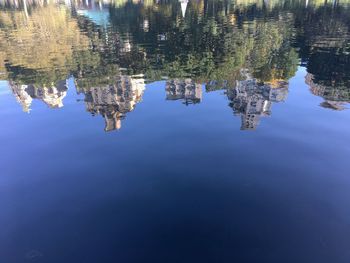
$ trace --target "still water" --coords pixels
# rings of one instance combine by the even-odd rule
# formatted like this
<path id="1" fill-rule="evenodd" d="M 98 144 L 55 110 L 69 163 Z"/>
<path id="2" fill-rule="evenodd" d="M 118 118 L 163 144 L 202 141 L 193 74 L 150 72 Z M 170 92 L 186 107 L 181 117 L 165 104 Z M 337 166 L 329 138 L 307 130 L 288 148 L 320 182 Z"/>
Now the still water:
<path id="1" fill-rule="evenodd" d="M 43 262 L 269 262 L 305 262 L 350 263 L 350 70 L 350 1 L 290 0 L 286 1 L 222 0 L 67 1 L 63 2 L 1 0 L 0 5 L 0 236 L 0 263 Z"/>

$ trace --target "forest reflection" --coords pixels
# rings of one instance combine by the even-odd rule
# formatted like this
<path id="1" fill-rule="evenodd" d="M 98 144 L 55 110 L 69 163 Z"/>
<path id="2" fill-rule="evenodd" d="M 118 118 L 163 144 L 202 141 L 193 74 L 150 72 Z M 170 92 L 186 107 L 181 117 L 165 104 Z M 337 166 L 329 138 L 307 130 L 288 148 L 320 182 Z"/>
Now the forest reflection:
<path id="1" fill-rule="evenodd" d="M 0 1 L 0 78 L 9 81 L 10 88 L 25 112 L 29 112 L 33 99 L 41 100 L 51 108 L 62 108 L 68 87 L 68 79 L 73 77 L 77 94 L 83 94 L 86 110 L 94 115 L 101 115 L 105 120 L 105 131 L 121 128 L 121 121 L 141 100 L 147 83 L 165 79 L 166 100 L 181 100 L 185 105 L 201 103 L 204 91 L 209 92 L 222 89 L 235 115 L 241 116 L 242 122 L 241 129 L 256 129 L 261 117 L 270 115 L 272 104 L 286 100 L 288 92 L 288 80 L 295 75 L 298 65 L 306 67 L 307 71 L 305 82 L 309 85 L 311 93 L 324 99 L 321 106 L 341 111 L 350 100 L 349 22 L 350 18 L 347 1 L 284 1 L 271 0 L 265 1 L 180 0 L 136 1 L 121 0 L 109 1 L 70 1 L 62 2 L 40 1 Z"/>

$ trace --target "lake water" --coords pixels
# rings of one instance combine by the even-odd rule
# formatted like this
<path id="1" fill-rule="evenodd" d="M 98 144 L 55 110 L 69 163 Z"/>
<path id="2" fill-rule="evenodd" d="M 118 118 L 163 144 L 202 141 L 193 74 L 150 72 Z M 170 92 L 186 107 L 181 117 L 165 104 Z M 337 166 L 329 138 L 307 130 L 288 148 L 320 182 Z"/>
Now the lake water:
<path id="1" fill-rule="evenodd" d="M 0 263 L 35 262 L 92 262 L 235 262 L 346 263 L 350 262 L 350 36 L 350 1 L 291 0 L 287 1 L 153 0 L 77 1 L 56 2 L 7 0 L 0 2 Z"/>

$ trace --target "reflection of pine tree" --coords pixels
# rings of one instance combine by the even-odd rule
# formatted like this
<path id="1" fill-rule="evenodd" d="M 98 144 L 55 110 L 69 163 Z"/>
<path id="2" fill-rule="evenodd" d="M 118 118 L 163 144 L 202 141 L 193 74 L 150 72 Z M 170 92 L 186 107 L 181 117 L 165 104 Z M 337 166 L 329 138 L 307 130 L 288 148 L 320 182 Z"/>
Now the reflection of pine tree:
<path id="1" fill-rule="evenodd" d="M 309 86 L 311 91 L 314 95 L 322 97 L 325 101 L 320 105 L 323 107 L 332 109 L 336 110 L 340 110 L 344 109 L 344 105 L 343 107 L 344 102 L 350 102 L 350 91 L 349 87 L 341 86 L 326 85 L 326 84 L 318 82 L 314 82 L 316 78 L 311 74 L 309 72 L 306 76 L 305 81 Z"/>
<path id="2" fill-rule="evenodd" d="M 314 9 L 312 13 L 307 9 L 298 12 L 295 19 L 298 31 L 298 42 L 301 48 L 300 51 L 303 63 L 307 65 L 308 72 L 312 74 L 314 83 L 335 88 L 338 87 L 341 89 L 345 87 L 350 88 L 350 50 L 348 45 L 350 36 L 350 18 L 348 8 L 341 5 L 324 5 Z"/>

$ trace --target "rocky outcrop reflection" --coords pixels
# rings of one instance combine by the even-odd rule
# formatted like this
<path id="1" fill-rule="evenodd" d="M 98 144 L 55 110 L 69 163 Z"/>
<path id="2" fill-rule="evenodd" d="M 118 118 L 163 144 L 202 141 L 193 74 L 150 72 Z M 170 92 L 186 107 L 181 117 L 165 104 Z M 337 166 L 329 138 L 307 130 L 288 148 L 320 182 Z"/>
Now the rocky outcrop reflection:
<path id="1" fill-rule="evenodd" d="M 193 80 L 189 79 L 175 79 L 171 80 L 166 81 L 166 99 L 169 100 L 183 100 L 185 105 L 200 103 L 202 99 L 202 87 L 200 83 L 195 83 Z"/>
<path id="2" fill-rule="evenodd" d="M 236 81 L 236 87 L 227 89 L 227 95 L 230 101 L 229 105 L 233 110 L 235 115 L 240 115 L 242 123 L 241 126 L 241 130 L 255 130 L 259 124 L 261 117 L 271 115 L 271 111 L 272 103 L 284 101 L 288 94 L 288 83 L 284 81 L 278 81 L 273 84 L 267 84 L 269 83 L 262 84 L 258 83 L 257 79 L 248 77 L 246 80 Z"/>
<path id="3" fill-rule="evenodd" d="M 322 97 L 325 100 L 319 105 L 322 107 L 334 110 L 341 110 L 346 109 L 345 104 L 350 102 L 350 89 L 346 87 L 330 86 L 324 85 L 319 83 L 315 83 L 313 74 L 307 73 L 305 80 L 306 84 L 309 85 L 311 93 L 314 95 Z"/>
<path id="4" fill-rule="evenodd" d="M 32 85 L 17 84 L 13 82 L 10 82 L 10 88 L 14 95 L 18 103 L 20 103 L 22 107 L 24 112 L 30 112 L 30 109 L 33 99 L 37 99 L 42 101 L 51 108 L 59 108 L 63 106 L 63 100 L 67 93 L 67 89 L 66 80 L 57 81 L 56 85 L 49 87 L 39 87 L 35 85 L 30 84 Z"/>
<path id="5" fill-rule="evenodd" d="M 180 4 L 181 4 L 181 8 L 182 16 L 185 17 L 187 7 L 189 0 L 179 0 Z"/>
<path id="6" fill-rule="evenodd" d="M 84 93 L 85 97 L 84 101 L 87 110 L 94 115 L 101 115 L 105 120 L 105 131 L 117 130 L 121 128 L 121 121 L 125 116 L 126 114 L 134 109 L 137 103 L 141 101 L 143 93 L 145 89 L 145 82 L 143 78 L 135 78 L 123 75 L 116 78 L 115 83 L 111 85 L 97 87 L 93 87 L 81 89 L 78 88 L 78 93 Z"/>

